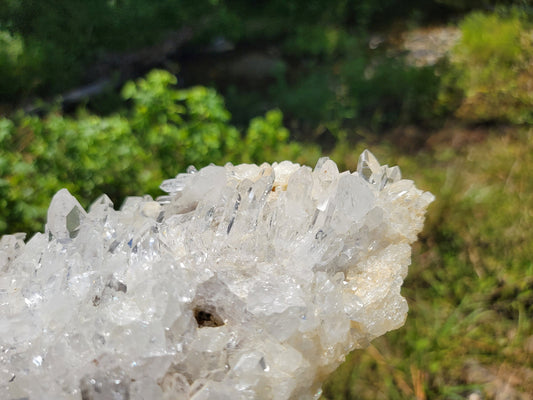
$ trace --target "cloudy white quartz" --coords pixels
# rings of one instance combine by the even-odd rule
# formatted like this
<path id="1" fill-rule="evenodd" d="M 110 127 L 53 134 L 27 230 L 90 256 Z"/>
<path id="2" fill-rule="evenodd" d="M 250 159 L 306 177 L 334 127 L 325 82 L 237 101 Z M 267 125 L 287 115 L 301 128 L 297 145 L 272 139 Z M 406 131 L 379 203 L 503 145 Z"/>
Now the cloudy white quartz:
<path id="1" fill-rule="evenodd" d="M 0 242 L 0 394 L 2 399 L 73 399 L 93 400 L 116 399 L 317 399 L 322 383 L 351 350 L 364 347 L 374 338 L 403 325 L 408 306 L 399 292 L 410 261 L 410 246 L 423 226 L 424 212 L 434 196 L 416 189 L 412 181 L 402 179 L 398 167 L 381 166 L 367 150 L 361 155 L 357 172 L 339 172 L 335 163 L 323 157 L 314 169 L 285 161 L 278 164 L 209 166 L 164 181 L 161 188 L 169 194 L 154 200 L 148 196 L 128 198 L 118 211 L 104 194 L 87 211 L 64 188 L 52 198 L 45 233 L 38 233 L 25 243 L 23 234 L 4 236 Z"/>

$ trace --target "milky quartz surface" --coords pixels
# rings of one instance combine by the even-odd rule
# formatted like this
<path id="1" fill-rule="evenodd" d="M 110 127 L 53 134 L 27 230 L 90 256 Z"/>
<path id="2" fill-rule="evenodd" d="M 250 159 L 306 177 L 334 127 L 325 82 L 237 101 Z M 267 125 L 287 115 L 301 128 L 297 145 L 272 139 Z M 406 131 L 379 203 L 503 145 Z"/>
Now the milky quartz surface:
<path id="1" fill-rule="evenodd" d="M 415 187 L 412 181 L 402 179 L 398 167 L 381 166 L 367 150 L 361 155 L 357 172 L 339 172 L 335 162 L 323 157 L 313 169 L 286 161 L 278 164 L 209 166 L 198 171 L 194 168 L 162 183 L 161 188 L 169 194 L 154 200 L 150 196 L 128 198 L 118 211 L 107 196 L 100 196 L 86 212 L 65 188 L 51 200 L 45 231 L 24 242 L 24 234 L 3 236 L 0 242 L 0 399 L 81 399 L 85 400 L 168 399 L 317 399 L 323 382 L 351 350 L 366 347 L 371 340 L 403 325 L 409 307 L 399 292 L 410 263 L 411 244 L 423 226 L 424 212 L 434 196 Z"/>

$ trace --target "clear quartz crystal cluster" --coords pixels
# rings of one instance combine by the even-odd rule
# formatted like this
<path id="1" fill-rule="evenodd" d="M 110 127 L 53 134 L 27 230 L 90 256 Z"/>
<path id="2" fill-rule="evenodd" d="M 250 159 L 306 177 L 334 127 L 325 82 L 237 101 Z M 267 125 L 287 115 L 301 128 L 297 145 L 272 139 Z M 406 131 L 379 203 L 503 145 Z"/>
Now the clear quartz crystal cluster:
<path id="1" fill-rule="evenodd" d="M 401 179 L 398 167 L 381 166 L 367 150 L 361 155 L 357 171 L 339 173 L 335 162 L 323 157 L 313 169 L 286 161 L 278 164 L 209 166 L 198 171 L 193 168 L 160 185 L 169 194 L 154 200 L 148 196 L 127 198 L 118 211 L 106 195 L 99 197 L 86 212 L 66 189 L 59 191 L 51 201 L 45 233 L 38 233 L 25 244 L 21 234 L 3 236 L 0 242 L 0 399 L 197 399 L 310 399 L 319 397 L 321 384 L 352 349 L 365 347 L 370 340 L 404 324 L 408 307 L 399 292 L 410 261 L 410 246 L 423 226 L 424 212 L 434 196 L 416 189 L 412 181 Z"/>

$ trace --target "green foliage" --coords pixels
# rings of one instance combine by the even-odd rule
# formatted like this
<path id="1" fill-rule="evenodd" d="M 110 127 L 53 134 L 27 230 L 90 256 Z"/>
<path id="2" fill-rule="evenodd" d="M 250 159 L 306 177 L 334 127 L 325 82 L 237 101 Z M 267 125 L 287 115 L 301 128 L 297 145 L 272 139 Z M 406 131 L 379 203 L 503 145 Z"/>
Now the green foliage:
<path id="1" fill-rule="evenodd" d="M 207 43 L 220 36 L 238 43 L 254 41 L 263 42 L 277 40 L 286 51 L 296 56 L 304 54 L 330 58 L 343 51 L 353 38 L 387 26 L 397 20 L 412 19 L 415 14 L 417 21 L 439 13 L 441 7 L 436 0 L 361 0 L 357 1 L 331 0 L 279 0 L 259 3 L 242 0 L 211 1 L 161 0 L 156 1 L 144 0 L 3 0 L 0 10 L 0 49 L 21 47 L 16 59 L 3 55 L 4 50 L 0 50 L 0 101 L 7 103 L 36 96 L 50 96 L 80 84 L 86 68 L 107 54 L 134 50 L 157 43 L 168 33 L 187 26 L 194 28 L 194 41 Z M 7 45 L 2 46 L 7 34 L 10 38 Z"/>
<path id="2" fill-rule="evenodd" d="M 0 100 L 13 98 L 19 96 L 32 92 L 39 84 L 40 78 L 47 72 L 42 70 L 42 53 L 39 48 L 27 44 L 20 35 L 12 34 L 4 30 L 0 30 Z"/>
<path id="3" fill-rule="evenodd" d="M 436 3 L 445 5 L 450 8 L 462 11 L 471 11 L 476 9 L 480 10 L 493 8 L 499 6 L 508 6 L 512 5 L 517 6 L 524 6 L 528 4 L 528 0 L 436 0 Z"/>
<path id="4" fill-rule="evenodd" d="M 267 112 L 265 116 L 254 118 L 243 137 L 235 127 L 229 124 L 230 114 L 225 108 L 223 100 L 213 89 L 202 87 L 179 90 L 175 88 L 176 78 L 168 72 L 156 70 L 135 82 L 128 82 L 123 89 L 123 97 L 131 102 L 131 108 L 118 114 L 101 117 L 81 111 L 73 118 L 54 113 L 41 118 L 21 114 L 11 119 L 0 119 L 0 232 L 31 231 L 41 230 L 50 199 L 57 190 L 65 186 L 86 205 L 102 193 L 107 193 L 117 204 L 126 196 L 143 193 L 157 194 L 157 188 L 162 179 L 176 175 L 190 165 L 202 167 L 209 163 L 274 161 L 287 158 L 296 159 L 304 149 L 299 144 L 289 143 L 289 132 L 282 126 L 283 116 L 279 110 Z M 306 154 L 317 154 L 309 145 Z"/>
<path id="5" fill-rule="evenodd" d="M 533 42 L 530 25 L 526 22 L 525 15 L 515 10 L 503 14 L 475 12 L 466 17 L 461 24 L 462 38 L 454 49 L 451 57 L 452 69 L 450 73 L 457 77 L 456 84 L 464 93 L 464 98 L 457 112 L 458 116 L 467 120 L 489 121 L 493 120 L 517 123 L 533 123 L 533 93 L 531 89 L 533 54 Z"/>
<path id="6" fill-rule="evenodd" d="M 242 162 L 259 162 L 260 159 L 281 161 L 287 159 L 294 159 L 301 151 L 301 146 L 294 142 L 287 145 L 289 137 L 289 131 L 283 125 L 283 114 L 278 110 L 271 110 L 263 117 L 257 117 L 251 120 L 243 144 Z"/>
<path id="7" fill-rule="evenodd" d="M 295 118 L 316 123 L 333 120 L 336 116 L 334 85 L 334 81 L 328 70 L 318 70 L 300 78 L 292 84 L 288 83 L 285 77 L 285 74 L 281 74 L 276 85 L 271 88 L 270 93 L 275 103 L 289 115 Z"/>
<path id="8" fill-rule="evenodd" d="M 105 52 L 124 51 L 154 44 L 170 31 L 178 29 L 191 19 L 200 18 L 200 14 L 215 13 L 216 7 L 208 0 L 197 1 L 193 3 L 181 0 L 162 0 L 155 2 L 144 0 L 50 0 L 46 1 L 28 0 L 11 0 L 3 2 L 0 8 L 0 48 L 7 34 L 22 44 L 22 50 L 18 56 L 20 62 L 14 63 L 12 58 L 7 62 L 0 49 L 0 70 L 8 73 L 0 77 L 0 102 L 5 102 L 31 94 L 53 94 L 79 84 L 85 64 L 93 62 Z M 8 78 L 15 74 L 19 80 L 12 81 Z"/>
<path id="9" fill-rule="evenodd" d="M 324 124 L 337 131 L 341 128 L 353 131 L 354 128 L 363 128 L 379 133 L 396 125 L 418 124 L 434 126 L 444 107 L 442 100 L 439 100 L 441 80 L 433 67 L 416 67 L 406 64 L 403 59 L 378 56 L 371 58 L 361 48 L 361 44 L 352 43 L 352 47 L 345 55 L 342 61 L 334 61 L 312 66 L 296 77 L 290 76 L 285 65 L 279 69 L 276 84 L 271 86 L 269 92 L 270 104 L 281 109 L 290 118 L 309 124 Z M 323 45 L 315 44 L 305 50 L 312 53 L 321 51 Z"/>
<path id="10" fill-rule="evenodd" d="M 4 119 L 0 123 L 3 138 L 0 153 L 1 177 L 3 184 L 0 188 L 3 200 L 0 209 L 1 231 L 41 231 L 47 207 L 52 196 L 60 187 L 66 187 L 81 199 L 90 200 L 104 191 L 116 200 L 150 186 L 154 178 L 159 179 L 158 171 L 151 171 L 148 156 L 132 134 L 127 119 L 117 116 L 102 118 L 91 115 L 81 115 L 76 119 L 66 118 L 60 115 L 51 114 L 42 119 L 20 115 L 12 121 Z"/>
<path id="11" fill-rule="evenodd" d="M 352 105 L 357 123 L 371 127 L 375 132 L 398 124 L 415 123 L 430 123 L 435 115 L 435 106 L 439 90 L 439 78 L 432 67 L 415 67 L 407 65 L 400 59 L 385 58 L 376 60 L 372 63 L 364 57 L 360 57 L 347 62 L 343 69 L 342 78 L 347 88 L 347 98 L 348 104 Z"/>
<path id="12" fill-rule="evenodd" d="M 349 52 L 351 48 L 358 46 L 360 40 L 359 35 L 364 36 L 363 32 L 357 36 L 351 35 L 345 28 L 334 26 L 306 25 L 302 24 L 296 26 L 293 33 L 285 40 L 283 48 L 286 53 L 293 57 L 311 56 L 326 59 L 331 59 L 336 56 L 342 56 Z"/>
<path id="13" fill-rule="evenodd" d="M 223 162 L 238 153 L 240 135 L 236 128 L 227 124 L 230 116 L 224 105 L 223 99 L 212 89 L 199 87 L 183 90 L 173 90 L 170 86 L 177 83 L 176 78 L 166 71 L 156 70 L 148 74 L 146 78 L 126 84 L 123 90 L 124 98 L 134 100 L 131 123 L 135 133 L 154 157 L 159 160 L 163 173 L 167 176 L 175 174 L 176 166 L 186 166 L 194 164 L 200 167 L 209 162 Z"/>
<path id="14" fill-rule="evenodd" d="M 242 17 L 254 20 L 261 19 L 267 19 L 278 26 L 282 26 L 284 32 L 291 32 L 293 27 L 301 25 L 312 25 L 321 26 L 332 25 L 348 27 L 355 26 L 363 31 L 373 24 L 385 24 L 398 18 L 404 18 L 410 14 L 413 9 L 422 9 L 432 12 L 436 1 L 416 0 L 361 0 L 357 1 L 335 0 L 315 0 L 311 1 L 305 0 L 276 0 L 260 3 L 243 0 L 230 0 L 225 2 L 229 11 L 237 13 Z"/>

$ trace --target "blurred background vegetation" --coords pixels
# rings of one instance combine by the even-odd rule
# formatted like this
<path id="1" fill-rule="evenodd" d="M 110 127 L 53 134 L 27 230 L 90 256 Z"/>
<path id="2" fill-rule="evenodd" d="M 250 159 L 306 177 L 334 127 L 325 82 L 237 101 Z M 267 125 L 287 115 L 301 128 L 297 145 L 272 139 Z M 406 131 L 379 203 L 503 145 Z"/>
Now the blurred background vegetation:
<path id="1" fill-rule="evenodd" d="M 411 309 L 405 326 L 373 342 L 369 349 L 353 352 L 324 386 L 323 399 L 533 399 L 533 186 L 533 4 L 528 0 L 279 0 L 253 2 L 242 0 L 91 0 L 0 0 L 0 234 L 42 231 L 49 200 L 56 191 L 65 186 L 86 206 L 105 191 L 118 207 L 126 195 L 159 194 L 158 183 L 194 165 L 291 160 L 312 166 L 322 154 L 328 155 L 343 168 L 355 169 L 359 152 L 367 147 L 384 163 L 400 165 L 405 176 L 436 195 L 425 228 L 413 251 L 413 264 L 403 290 Z"/>

